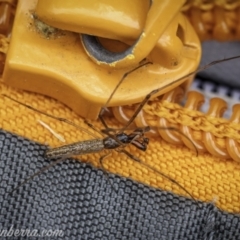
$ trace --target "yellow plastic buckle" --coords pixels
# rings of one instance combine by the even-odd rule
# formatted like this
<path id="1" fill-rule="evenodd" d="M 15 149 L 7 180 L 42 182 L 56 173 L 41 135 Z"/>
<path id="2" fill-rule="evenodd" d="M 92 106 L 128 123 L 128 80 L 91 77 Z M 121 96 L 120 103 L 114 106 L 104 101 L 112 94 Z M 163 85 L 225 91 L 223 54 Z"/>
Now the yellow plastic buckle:
<path id="1" fill-rule="evenodd" d="M 97 118 L 100 110 L 107 100 L 124 73 L 137 66 L 144 59 L 153 63 L 129 75 L 110 102 L 110 107 L 135 103 L 140 101 L 153 89 L 166 86 L 173 80 L 182 76 L 196 69 L 201 55 L 201 47 L 197 35 L 185 16 L 181 14 L 180 10 L 184 2 L 183 0 L 177 2 L 168 0 L 156 1 L 136 0 L 119 2 L 110 0 L 94 1 L 33 0 L 19 0 L 12 33 L 12 37 L 3 77 L 6 83 L 15 87 L 44 94 L 57 99 L 67 105 L 80 115 L 87 118 Z M 160 95 L 172 89 L 176 84 L 157 93 Z M 185 85 L 189 84 L 189 78 Z M 107 52 L 106 56 L 102 52 Z"/>

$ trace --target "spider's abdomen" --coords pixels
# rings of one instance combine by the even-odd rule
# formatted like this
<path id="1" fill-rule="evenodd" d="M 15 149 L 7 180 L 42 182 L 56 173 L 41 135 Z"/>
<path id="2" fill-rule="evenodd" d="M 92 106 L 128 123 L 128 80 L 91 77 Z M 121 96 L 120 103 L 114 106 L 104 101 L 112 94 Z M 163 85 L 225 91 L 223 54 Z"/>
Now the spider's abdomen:
<path id="1" fill-rule="evenodd" d="M 93 153 L 99 152 L 105 148 L 104 144 L 102 139 L 92 139 L 94 140 L 89 140 L 75 143 L 55 148 L 50 149 L 46 151 L 46 157 L 50 159 L 66 158 L 71 156 L 74 155 L 79 155 Z"/>

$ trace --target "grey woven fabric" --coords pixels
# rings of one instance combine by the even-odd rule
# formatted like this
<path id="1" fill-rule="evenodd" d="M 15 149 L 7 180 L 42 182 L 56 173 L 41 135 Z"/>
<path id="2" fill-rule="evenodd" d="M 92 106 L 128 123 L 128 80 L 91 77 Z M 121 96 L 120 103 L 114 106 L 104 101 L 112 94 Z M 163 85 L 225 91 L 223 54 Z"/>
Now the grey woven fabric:
<path id="1" fill-rule="evenodd" d="M 216 65 L 198 74 L 199 78 L 204 78 L 211 81 L 233 87 L 237 87 L 240 88 L 240 59 L 236 59 Z M 224 42 L 210 41 L 206 41 L 202 43 L 202 53 L 201 66 L 205 65 L 213 61 L 235 56 L 240 55 L 240 42 Z"/>
<path id="2" fill-rule="evenodd" d="M 51 237 L 36 237 L 30 239 L 142 239 L 146 240 L 161 239 L 240 239 L 240 216 L 222 212 L 209 203 L 198 202 L 163 191 L 148 187 L 128 179 L 113 175 L 109 175 L 109 179 L 117 190 L 115 192 L 103 172 L 85 164 L 69 159 L 51 169 L 18 189 L 9 196 L 10 191 L 26 178 L 44 166 L 49 164 L 48 160 L 44 158 L 45 146 L 36 143 L 23 138 L 1 130 L 0 135 L 0 150 L 1 154 L 0 167 L 0 202 L 1 206 L 0 221 L 0 234 L 4 230 L 13 229 L 25 229 L 38 230 L 38 234 L 43 230 L 62 230 L 65 236 Z M 12 237 L 7 239 L 26 239 L 26 237 Z M 4 238 L 0 235 L 0 240 Z"/>

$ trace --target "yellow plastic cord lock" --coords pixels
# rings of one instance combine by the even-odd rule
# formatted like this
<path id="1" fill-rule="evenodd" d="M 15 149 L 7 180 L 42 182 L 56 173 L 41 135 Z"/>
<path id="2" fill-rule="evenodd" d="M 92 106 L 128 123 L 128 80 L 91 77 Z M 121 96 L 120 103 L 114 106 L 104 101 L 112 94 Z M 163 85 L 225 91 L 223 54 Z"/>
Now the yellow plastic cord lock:
<path id="1" fill-rule="evenodd" d="M 154 63 L 143 67 L 129 75 L 111 101 L 109 106 L 117 106 L 131 104 L 139 102 L 152 90 L 166 85 L 175 79 L 185 75 L 197 68 L 201 55 L 201 48 L 199 40 L 192 26 L 180 10 L 185 1 L 157 1 L 137 0 L 117 2 L 108 0 L 98 1 L 86 1 L 19 0 L 9 50 L 7 57 L 3 78 L 6 83 L 15 87 L 51 96 L 66 104 L 82 117 L 96 119 L 100 110 L 107 100 L 124 73 L 139 65 L 144 60 Z M 186 88 L 190 83 L 191 77 L 158 92 L 158 96 L 181 84 Z M 104 58 L 99 60 L 99 56 Z"/>

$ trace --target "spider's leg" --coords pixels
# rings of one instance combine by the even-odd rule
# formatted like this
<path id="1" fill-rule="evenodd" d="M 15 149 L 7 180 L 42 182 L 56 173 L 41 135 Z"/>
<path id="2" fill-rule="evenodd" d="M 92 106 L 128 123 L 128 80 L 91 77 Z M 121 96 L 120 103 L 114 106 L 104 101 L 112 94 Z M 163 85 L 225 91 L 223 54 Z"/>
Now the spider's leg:
<path id="1" fill-rule="evenodd" d="M 98 137 L 87 129 L 80 126 L 79 126 L 73 122 L 70 121 L 66 119 L 61 117 L 57 117 L 53 115 L 47 113 L 43 111 L 37 109 L 27 104 L 21 102 L 5 94 L 0 94 L 3 96 L 29 109 L 34 111 L 51 118 L 59 121 L 62 122 L 66 123 L 73 126 L 78 129 L 85 132 L 94 138 Z"/>
<path id="2" fill-rule="evenodd" d="M 156 89 L 152 91 L 148 94 L 146 96 L 141 103 L 140 103 L 135 112 L 129 120 L 127 124 L 122 128 L 121 132 L 125 131 L 135 119 L 144 106 L 152 96 L 160 91 L 169 87 L 193 75 L 210 67 L 216 64 L 218 64 L 222 62 L 224 62 L 235 59 L 240 58 L 240 55 L 220 60 L 214 61 L 202 67 L 198 68 L 198 69 L 187 74 L 186 75 L 174 80 L 171 82 L 162 87 Z"/>
<path id="3" fill-rule="evenodd" d="M 182 185 L 177 182 L 177 181 L 163 173 L 152 167 L 143 162 L 142 160 L 135 156 L 130 153 L 124 149 L 122 149 L 118 152 L 121 152 L 128 156 L 131 159 L 137 162 L 138 162 L 147 168 L 156 173 L 160 175 L 166 179 L 168 179 L 168 180 L 176 185 L 183 190 L 198 204 L 198 203 L 190 192 L 185 189 Z"/>
<path id="4" fill-rule="evenodd" d="M 84 122 L 87 126 L 91 128 L 96 132 L 97 132 L 102 136 L 104 136 L 101 131 L 100 131 L 93 126 L 93 124 L 92 124 L 85 119 Z"/>
<path id="5" fill-rule="evenodd" d="M 169 130 L 174 131 L 178 133 L 190 142 L 194 148 L 196 152 L 196 156 L 198 156 L 198 150 L 196 146 L 193 142 L 188 136 L 183 133 L 178 129 L 174 127 L 153 127 L 154 129 L 159 130 Z"/>
<path id="6" fill-rule="evenodd" d="M 105 128 L 105 129 L 109 129 L 109 128 L 105 120 L 104 119 L 102 113 L 101 115 L 100 113 L 99 118 L 102 124 Z"/>
<path id="7" fill-rule="evenodd" d="M 142 102 L 141 102 L 132 116 L 127 123 L 120 131 L 120 132 L 124 132 L 133 122 L 144 106 L 148 101 L 151 97 L 153 95 L 157 93 L 161 88 L 160 89 L 156 89 L 152 91 L 148 94 L 146 96 Z"/>
<path id="8" fill-rule="evenodd" d="M 115 87 L 113 91 L 109 97 L 107 101 L 102 108 L 100 112 L 100 115 L 102 115 L 102 113 L 104 110 L 104 109 L 108 107 L 109 103 L 120 86 L 121 85 L 128 75 L 140 68 L 141 68 L 146 65 L 151 64 L 152 64 L 151 62 L 148 62 L 144 63 L 127 72 L 126 72 L 118 83 L 116 87 Z"/>
<path id="9" fill-rule="evenodd" d="M 9 195 L 13 195 L 11 194 L 18 189 L 29 181 L 33 179 L 35 177 L 41 174 L 46 171 L 52 167 L 65 160 L 65 158 L 61 158 L 59 159 L 54 162 L 53 162 L 46 166 L 42 168 L 38 171 L 29 177 L 27 178 L 15 188 L 9 193 Z"/>

